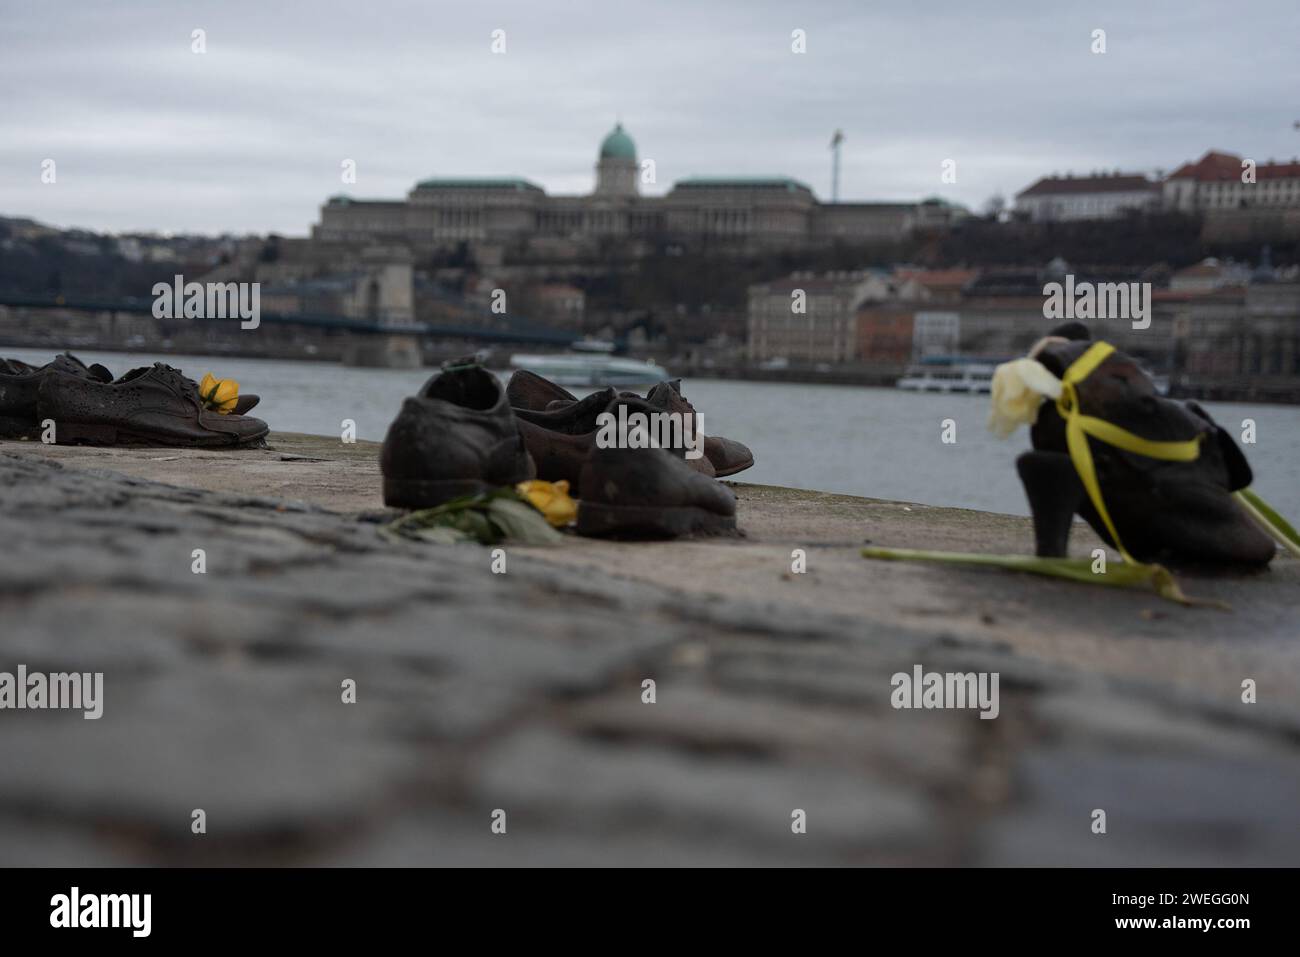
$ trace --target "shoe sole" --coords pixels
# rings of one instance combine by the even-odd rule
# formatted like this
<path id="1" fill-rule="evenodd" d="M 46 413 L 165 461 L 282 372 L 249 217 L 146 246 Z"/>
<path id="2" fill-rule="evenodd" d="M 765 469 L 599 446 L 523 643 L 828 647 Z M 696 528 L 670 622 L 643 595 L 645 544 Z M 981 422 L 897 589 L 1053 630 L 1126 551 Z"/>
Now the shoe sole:
<path id="1" fill-rule="evenodd" d="M 383 494 L 385 505 L 396 508 L 417 509 L 431 508 L 462 496 L 484 493 L 498 487 L 481 480 L 421 480 L 384 478 L 383 483 Z"/>
<path id="2" fill-rule="evenodd" d="M 11 439 L 27 439 L 39 437 L 41 431 L 39 426 L 28 419 L 23 419 L 6 416 L 0 416 L 0 438 Z"/>
<path id="3" fill-rule="evenodd" d="M 229 435 L 216 433 L 210 438 L 192 438 L 180 439 L 155 433 L 129 430 L 110 425 L 56 421 L 55 444 L 66 445 L 82 444 L 108 446 L 190 447 L 197 448 L 243 448 L 264 443 L 269 428 L 257 434 L 234 440 Z"/>
<path id="4" fill-rule="evenodd" d="M 724 515 L 694 506 L 657 507 L 635 506 L 619 506 L 595 503 L 581 502 L 578 509 L 577 534 L 589 537 L 672 538 L 698 534 L 717 534 L 736 530 L 735 515 Z"/>
<path id="5" fill-rule="evenodd" d="M 718 470 L 715 463 L 715 477 L 720 478 L 729 476 L 745 470 L 753 466 L 754 462 L 753 457 L 746 462 L 732 467 L 724 471 Z"/>

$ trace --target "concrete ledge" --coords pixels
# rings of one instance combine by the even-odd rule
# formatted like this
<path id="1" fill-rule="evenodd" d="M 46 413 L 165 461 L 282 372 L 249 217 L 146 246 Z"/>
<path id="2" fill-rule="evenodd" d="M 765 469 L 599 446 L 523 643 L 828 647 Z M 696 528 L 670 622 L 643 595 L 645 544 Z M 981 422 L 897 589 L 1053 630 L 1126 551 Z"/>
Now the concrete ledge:
<path id="1" fill-rule="evenodd" d="M 992 571 L 868 562 L 856 555 L 861 543 L 1011 552 L 1028 546 L 1027 519 L 736 483 L 745 538 L 618 544 L 573 538 L 555 549 L 507 548 L 508 574 L 493 574 L 486 549 L 391 544 L 376 533 L 381 510 L 375 445 L 277 433 L 268 449 L 236 452 L 71 448 L 0 442 L 0 667 L 105 672 L 105 712 L 98 722 L 64 712 L 0 711 L 0 765 L 21 771 L 0 777 L 0 864 L 579 863 L 1294 864 L 1300 854 L 1293 799 L 1300 790 L 1300 648 L 1295 627 L 1300 563 L 1281 558 L 1266 574 L 1230 578 L 1184 577 L 1187 590 L 1232 601 L 1232 614 L 1168 605 L 1151 596 Z M 998 672 L 1002 699 L 996 721 L 969 711 L 894 710 L 890 676 L 924 670 Z M 490 834 L 491 809 L 508 809 L 509 837 Z M 1112 834 L 1092 835 L 1089 813 L 1106 808 Z M 191 809 L 208 811 L 209 834 L 190 834 Z M 808 834 L 790 834 L 791 809 L 807 810 Z M 790 573 L 792 549 L 806 550 L 808 573 Z M 1241 703 L 1243 679 L 1258 682 L 1258 703 Z M 340 702 L 342 680 L 357 681 L 357 704 Z M 205 550 L 207 573 L 192 573 L 193 549 Z M 656 681 L 657 702 L 643 703 L 643 680 Z"/>

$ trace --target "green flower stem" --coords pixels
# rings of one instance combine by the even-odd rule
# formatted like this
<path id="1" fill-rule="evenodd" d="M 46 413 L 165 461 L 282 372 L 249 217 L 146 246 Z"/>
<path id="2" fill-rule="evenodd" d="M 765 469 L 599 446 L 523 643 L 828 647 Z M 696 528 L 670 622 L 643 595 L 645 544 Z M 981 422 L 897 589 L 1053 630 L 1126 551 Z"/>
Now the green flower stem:
<path id="1" fill-rule="evenodd" d="M 1300 533 L 1249 487 L 1233 493 L 1238 501 L 1252 518 L 1294 555 L 1300 556 Z"/>
<path id="2" fill-rule="evenodd" d="M 1161 565 L 1136 563 L 1107 563 L 1105 572 L 1094 572 L 1092 560 L 1080 558 L 1045 558 L 1023 555 L 969 553 L 878 547 L 861 548 L 862 557 L 886 560 L 921 561 L 1002 568 L 1093 584 L 1121 587 L 1151 586 L 1161 597 L 1181 604 L 1217 607 L 1227 610 L 1229 606 L 1219 601 L 1190 598 L 1183 593 L 1171 573 Z"/>

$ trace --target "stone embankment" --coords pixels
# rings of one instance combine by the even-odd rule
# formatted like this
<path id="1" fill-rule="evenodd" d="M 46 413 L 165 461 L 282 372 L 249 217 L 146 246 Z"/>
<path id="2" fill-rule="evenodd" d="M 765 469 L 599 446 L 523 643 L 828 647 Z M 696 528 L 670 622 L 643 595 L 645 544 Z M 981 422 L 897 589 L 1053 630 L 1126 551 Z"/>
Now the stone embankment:
<path id="1" fill-rule="evenodd" d="M 506 547 L 507 573 L 493 574 L 487 548 L 393 543 L 382 536 L 375 446 L 273 434 L 270 449 L 240 452 L 0 446 L 0 671 L 103 672 L 103 717 L 86 721 L 78 711 L 0 709 L 0 864 L 1297 864 L 1296 797 L 1300 792 L 1300 562 L 1281 557 L 1265 574 L 1231 578 L 1184 577 L 1186 590 L 1231 601 L 1233 612 L 1181 608 L 1148 595 L 993 571 L 863 561 L 861 544 L 996 551 L 1025 550 L 1030 539 L 1027 519 L 737 483 L 743 537 L 666 543 L 607 543 L 574 538 L 553 549 Z M 921 672 L 998 674 L 998 717 L 984 721 L 977 709 L 894 709 L 892 676 Z M 1085 554 L 1096 542 L 1080 528 L 1074 546 Z M 1244 681 L 1255 681 L 1257 701 L 1242 702 Z"/>

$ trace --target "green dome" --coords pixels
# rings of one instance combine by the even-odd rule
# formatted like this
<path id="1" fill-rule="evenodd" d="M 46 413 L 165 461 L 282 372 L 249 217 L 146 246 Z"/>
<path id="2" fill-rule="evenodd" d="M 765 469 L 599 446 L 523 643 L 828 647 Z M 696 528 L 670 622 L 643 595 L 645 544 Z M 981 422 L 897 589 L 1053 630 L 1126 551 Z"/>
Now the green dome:
<path id="1" fill-rule="evenodd" d="M 634 161 L 636 160 L 636 150 L 634 142 L 623 129 L 620 122 L 605 138 L 600 147 L 600 158 L 624 159 Z"/>

